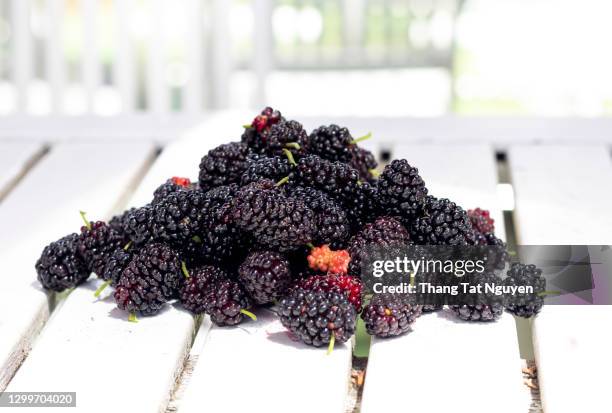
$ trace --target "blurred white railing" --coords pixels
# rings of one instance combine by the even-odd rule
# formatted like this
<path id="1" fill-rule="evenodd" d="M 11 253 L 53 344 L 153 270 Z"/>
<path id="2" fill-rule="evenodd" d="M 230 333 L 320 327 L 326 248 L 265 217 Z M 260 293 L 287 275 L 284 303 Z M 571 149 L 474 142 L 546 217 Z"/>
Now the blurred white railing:
<path id="1" fill-rule="evenodd" d="M 204 110 L 230 107 L 230 86 L 234 71 L 248 72 L 251 85 L 249 105 L 263 105 L 266 100 L 266 85 L 270 73 L 276 70 L 364 69 L 398 67 L 440 67 L 451 70 L 454 21 L 463 0 L 400 1 L 390 0 L 327 0 L 307 3 L 297 0 L 0 0 L 0 113 L 59 114 L 114 114 L 144 111 L 159 114 L 178 112 L 197 113 Z M 426 23 L 441 29 L 428 41 Z"/>

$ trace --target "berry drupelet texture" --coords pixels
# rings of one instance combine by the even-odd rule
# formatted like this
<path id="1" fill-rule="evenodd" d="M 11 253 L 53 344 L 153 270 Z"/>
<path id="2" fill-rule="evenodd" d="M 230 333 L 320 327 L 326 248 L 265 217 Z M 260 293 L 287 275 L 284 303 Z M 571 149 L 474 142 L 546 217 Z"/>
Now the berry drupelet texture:
<path id="1" fill-rule="evenodd" d="M 207 155 L 202 158 L 199 168 L 199 183 L 201 190 L 205 191 L 220 186 L 239 182 L 241 177 L 248 165 L 249 148 L 245 143 L 233 142 L 227 144 L 223 144 L 209 151 Z"/>
<path id="2" fill-rule="evenodd" d="M 546 289 L 546 280 L 542 275 L 542 270 L 533 265 L 527 265 L 518 263 L 514 263 L 507 272 L 507 276 L 504 280 L 504 285 L 509 286 L 532 286 L 534 292 L 531 294 L 516 294 L 508 298 L 506 305 L 506 310 L 514 315 L 525 318 L 529 318 L 538 314 L 541 310 L 544 304 L 544 298 L 542 295 Z"/>
<path id="3" fill-rule="evenodd" d="M 238 270 L 238 279 L 255 303 L 261 305 L 271 303 L 279 299 L 292 281 L 292 276 L 288 259 L 280 253 L 272 251 L 254 251 L 249 254 L 240 266 Z"/>
<path id="4" fill-rule="evenodd" d="M 149 224 L 154 239 L 170 243 L 175 246 L 181 247 L 187 243 L 195 236 L 199 234 L 202 228 L 202 223 L 204 219 L 203 207 L 205 197 L 204 193 L 198 190 L 191 190 L 173 193 L 167 196 L 163 201 L 156 205 L 154 205 Z"/>
<path id="5" fill-rule="evenodd" d="M 151 204 L 157 204 L 167 196 L 172 193 L 185 190 L 193 187 L 189 178 L 179 177 L 172 177 L 164 183 L 157 188 L 154 192 L 154 196 Z"/>
<path id="6" fill-rule="evenodd" d="M 105 263 L 103 271 L 99 276 L 105 281 L 110 282 L 112 286 L 116 286 L 123 272 L 129 264 L 137 251 L 134 247 L 129 246 L 127 249 L 124 247 L 115 249 L 109 256 Z"/>
<path id="7" fill-rule="evenodd" d="M 140 246 L 152 241 L 154 237 L 152 230 L 151 221 L 154 209 L 152 205 L 146 205 L 142 207 L 129 209 L 125 213 L 118 217 L 113 218 L 110 223 L 111 226 L 116 225 L 121 225 L 124 234 L 126 238 L 132 241 L 135 245 Z"/>
<path id="8" fill-rule="evenodd" d="M 271 156 L 283 156 L 283 149 L 289 150 L 295 155 L 303 155 L 306 151 L 308 147 L 308 136 L 302 125 L 298 122 L 293 120 L 279 122 L 271 126 L 269 131 L 264 141 L 264 149 L 265 153 Z"/>
<path id="9" fill-rule="evenodd" d="M 204 265 L 188 271 L 189 277 L 185 280 L 180 293 L 180 301 L 184 308 L 196 315 L 205 313 L 206 306 L 205 303 L 206 291 L 210 284 L 219 280 L 227 279 L 228 275 L 225 271 L 218 267 L 209 265 Z"/>
<path id="10" fill-rule="evenodd" d="M 229 326 L 239 324 L 245 319 L 252 304 L 250 299 L 242 287 L 238 282 L 225 278 L 216 278 L 210 280 L 209 284 L 204 288 L 203 300 L 205 311 L 210 317 L 213 323 L 219 326 Z"/>
<path id="11" fill-rule="evenodd" d="M 305 205 L 301 200 L 285 196 L 271 181 L 260 181 L 242 188 L 237 195 L 229 216 L 230 221 L 234 223 L 237 227 L 251 235 L 256 243 L 265 248 L 281 252 L 295 250 L 313 240 L 317 232 L 315 213 Z"/>
<path id="12" fill-rule="evenodd" d="M 347 250 L 333 250 L 327 245 L 324 245 L 312 248 L 307 258 L 309 268 L 316 271 L 326 272 L 330 272 L 334 274 L 339 274 L 343 275 L 347 274 L 349 263 L 351 258 Z"/>
<path id="13" fill-rule="evenodd" d="M 78 252 L 86 266 L 89 272 L 94 272 L 96 275 L 101 276 L 107 261 L 109 257 L 116 249 L 121 247 L 124 241 L 122 235 L 106 223 L 101 221 L 89 222 L 87 226 L 82 226 L 77 243 Z"/>
<path id="14" fill-rule="evenodd" d="M 316 189 L 323 192 L 339 203 L 348 215 L 352 228 L 358 228 L 372 218 L 376 203 L 374 189 L 366 182 L 360 181 L 359 173 L 347 164 L 329 161 L 314 155 L 309 155 L 301 158 L 298 162 L 291 180 L 299 185 Z"/>
<path id="15" fill-rule="evenodd" d="M 353 306 L 357 312 L 361 311 L 362 307 L 364 292 L 364 287 L 362 283 L 358 278 L 347 275 L 339 275 L 331 273 L 327 275 L 315 275 L 299 280 L 295 285 L 308 291 L 323 292 L 335 292 L 344 294 L 349 301 Z"/>
<path id="16" fill-rule="evenodd" d="M 358 171 L 361 180 L 371 182 L 376 181 L 377 177 L 375 174 L 378 164 L 374 155 L 369 151 L 356 145 L 352 145 L 350 148 L 351 154 L 349 165 Z"/>
<path id="17" fill-rule="evenodd" d="M 364 259 L 367 254 L 390 249 L 392 247 L 396 248 L 401 247 L 410 243 L 410 235 L 404 226 L 396 219 L 392 217 L 383 216 L 378 218 L 373 222 L 365 225 L 362 229 L 349 240 L 348 249 L 351 260 L 348 269 L 349 273 L 356 275 L 362 273 L 362 264 Z"/>
<path id="18" fill-rule="evenodd" d="M 328 126 L 321 126 L 311 132 L 309 136 L 309 153 L 316 155 L 331 161 L 337 161 L 347 163 L 352 160 L 351 146 L 353 146 L 353 138 L 347 128 L 332 124 Z"/>
<path id="19" fill-rule="evenodd" d="M 246 127 L 242 136 L 241 140 L 252 150 L 259 153 L 262 153 L 265 147 L 265 143 L 271 127 L 276 124 L 284 120 L 280 112 L 269 107 L 265 107 L 260 114 L 255 117 L 250 126 Z"/>
<path id="20" fill-rule="evenodd" d="M 356 326 L 356 310 L 343 293 L 333 292 L 311 291 L 298 287 L 292 289 L 288 295 L 281 300 L 279 307 L 279 312 L 281 323 L 304 343 L 318 347 L 328 344 L 332 339 L 338 342 L 346 342 L 354 334 Z"/>
<path id="21" fill-rule="evenodd" d="M 40 257 L 35 264 L 38 280 L 45 289 L 61 292 L 67 289 L 73 288 L 82 283 L 89 277 L 90 273 L 82 259 L 79 255 L 77 245 L 79 238 L 78 234 L 71 234 L 51 243 L 44 248 Z"/>
<path id="22" fill-rule="evenodd" d="M 313 242 L 316 244 L 332 244 L 335 246 L 341 246 L 345 244 L 348 239 L 350 232 L 350 225 L 348 217 L 345 211 L 338 203 L 321 191 L 308 187 L 299 186 L 288 190 L 290 196 L 301 200 L 316 214 L 317 232 Z"/>
<path id="23" fill-rule="evenodd" d="M 432 196 L 427 196 L 422 210 L 418 217 L 413 221 L 410 230 L 411 236 L 415 243 L 422 245 L 475 245 L 476 241 L 476 236 L 466 213 L 461 207 L 447 199 L 438 199 Z"/>
<path id="24" fill-rule="evenodd" d="M 181 271 L 181 266 L 178 255 L 174 250 L 166 245 L 157 243 L 152 243 L 147 245 L 134 256 L 123 272 L 116 286 L 114 297 L 118 308 L 133 313 L 138 312 L 144 315 L 153 315 L 160 311 L 167 301 L 177 297 L 182 287 L 184 276 Z"/>
<path id="25" fill-rule="evenodd" d="M 378 180 L 377 190 L 378 198 L 381 210 L 381 214 L 399 216 L 404 224 L 408 225 L 417 214 L 424 201 L 427 194 L 427 189 L 423 180 L 419 174 L 418 169 L 411 166 L 404 158 L 400 160 L 395 160 L 386 166 Z"/>
<path id="26" fill-rule="evenodd" d="M 473 210 L 468 210 L 468 216 L 473 227 L 475 231 L 481 234 L 495 233 L 494 219 L 490 217 L 490 211 L 477 208 Z"/>
<path id="27" fill-rule="evenodd" d="M 411 330 L 411 326 L 414 322 L 422 313 L 422 306 L 415 304 L 414 300 L 408 295 L 392 294 L 375 294 L 369 303 L 362 312 L 361 316 L 364 321 L 368 334 L 383 338 L 397 336 L 407 333 Z"/>
<path id="28" fill-rule="evenodd" d="M 482 289 L 482 293 L 465 295 L 461 298 L 462 303 L 449 306 L 450 310 L 459 318 L 466 321 L 483 321 L 485 322 L 497 320 L 503 314 L 504 308 L 503 297 L 497 296 L 492 293 L 486 292 L 485 285 L 487 284 L 502 285 L 502 279 L 493 273 L 484 273 L 468 277 L 466 281 L 473 286 L 480 285 Z"/>
<path id="29" fill-rule="evenodd" d="M 245 186 L 263 179 L 268 179 L 277 182 L 291 174 L 292 167 L 286 157 L 271 157 L 260 155 L 252 158 L 241 178 L 241 185 Z"/>

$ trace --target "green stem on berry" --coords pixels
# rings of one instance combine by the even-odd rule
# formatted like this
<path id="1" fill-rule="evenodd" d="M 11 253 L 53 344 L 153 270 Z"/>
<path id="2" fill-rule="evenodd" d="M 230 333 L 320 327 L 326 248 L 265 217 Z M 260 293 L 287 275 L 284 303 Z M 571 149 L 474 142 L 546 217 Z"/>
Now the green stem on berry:
<path id="1" fill-rule="evenodd" d="M 334 348 L 335 342 L 335 336 L 333 332 L 332 331 L 332 335 L 328 346 L 327 355 L 330 355 L 332 352 Z"/>
<path id="2" fill-rule="evenodd" d="M 100 287 L 95 291 L 94 296 L 95 297 L 99 297 L 104 290 L 111 284 L 111 283 L 110 279 L 109 281 L 105 281 L 102 285 L 101 283 Z"/>
<path id="3" fill-rule="evenodd" d="M 415 283 L 415 274 L 413 271 L 410 275 L 410 286 L 413 287 Z"/>
<path id="4" fill-rule="evenodd" d="M 130 248 L 133 243 L 134 242 L 130 240 L 123 248 L 124 251 L 126 251 Z"/>
<path id="5" fill-rule="evenodd" d="M 358 186 L 362 186 L 363 184 L 364 183 L 360 180 L 358 180 L 357 183 Z"/>
<path id="6" fill-rule="evenodd" d="M 202 240 L 198 235 L 194 235 L 192 238 L 193 241 L 199 244 L 202 244 Z"/>
<path id="7" fill-rule="evenodd" d="M 244 123 L 243 128 L 247 129 L 252 127 L 252 124 L 245 124 Z"/>
<path id="8" fill-rule="evenodd" d="M 381 172 L 376 169 L 369 169 L 368 171 L 373 177 L 378 178 L 381 174 Z"/>
<path id="9" fill-rule="evenodd" d="M 311 243 L 310 242 L 305 245 L 310 249 L 314 249 L 316 247 Z"/>
<path id="10" fill-rule="evenodd" d="M 543 291 L 536 294 L 541 297 L 543 296 L 552 295 L 561 295 L 561 291 L 556 290 L 553 290 L 549 291 Z"/>
<path id="11" fill-rule="evenodd" d="M 87 220 L 86 216 L 86 212 L 82 211 L 79 211 L 80 214 L 84 222 L 87 229 L 90 230 L 92 229 L 91 223 Z"/>
<path id="12" fill-rule="evenodd" d="M 297 149 L 295 150 L 300 150 L 301 148 L 301 146 L 296 142 L 290 142 L 285 144 L 285 147 L 290 148 Z"/>
<path id="13" fill-rule="evenodd" d="M 369 133 L 365 135 L 358 138 L 354 139 L 349 143 L 354 144 L 370 139 L 372 137 L 372 133 L 370 131 Z"/>
<path id="14" fill-rule="evenodd" d="M 187 268 L 186 263 L 185 261 L 182 261 L 181 265 L 181 269 L 183 273 L 186 278 L 190 278 L 190 275 Z"/>
<path id="15" fill-rule="evenodd" d="M 295 160 L 292 152 L 287 149 L 282 149 L 283 154 L 288 158 L 289 162 L 292 166 L 296 166 L 297 164 Z"/>
<path id="16" fill-rule="evenodd" d="M 253 320 L 256 321 L 257 319 L 256 315 L 253 313 L 245 309 L 241 309 L 240 312 L 241 313 L 247 316 Z"/>
<path id="17" fill-rule="evenodd" d="M 131 312 L 128 317 L 128 321 L 133 323 L 137 323 L 138 321 L 138 317 L 137 319 L 136 313 L 132 312 Z"/>
<path id="18" fill-rule="evenodd" d="M 287 176 L 278 181 L 275 185 L 277 187 L 281 186 L 289 181 L 289 176 Z"/>

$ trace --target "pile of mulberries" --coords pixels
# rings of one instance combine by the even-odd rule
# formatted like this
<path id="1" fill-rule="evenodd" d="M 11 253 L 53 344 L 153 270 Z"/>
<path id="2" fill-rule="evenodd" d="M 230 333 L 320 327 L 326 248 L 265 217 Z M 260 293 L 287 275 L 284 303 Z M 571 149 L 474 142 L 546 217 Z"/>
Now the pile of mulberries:
<path id="1" fill-rule="evenodd" d="M 407 333 L 422 313 L 444 308 L 461 319 L 471 321 L 491 321 L 499 317 L 503 309 L 523 318 L 537 314 L 542 306 L 545 281 L 537 267 L 513 264 L 504 281 L 493 273 L 484 280 L 509 286 L 530 285 L 536 293 L 507 300 L 502 305 L 477 302 L 449 303 L 443 300 L 418 301 L 418 297 L 385 293 L 367 294 L 367 274 L 361 271 L 371 248 L 399 253 L 404 246 L 496 247 L 501 253 L 491 256 L 499 270 L 509 261 L 505 243 L 495 235 L 495 225 L 488 211 L 476 208 L 467 211 L 450 200 L 431 196 L 417 168 L 404 159 L 393 160 L 378 173 L 375 155 L 358 144 L 371 135 L 355 139 L 348 128 L 332 124 L 319 127 L 308 133 L 299 122 L 286 118 L 277 110 L 267 107 L 245 126 L 241 137 L 204 153 L 195 180 L 173 176 L 156 188 L 149 203 L 131 208 L 105 222 L 85 220 L 83 228 L 47 245 L 35 265 L 39 281 L 45 289 L 58 292 L 77 287 L 93 274 L 102 281 L 96 295 L 109 285 L 117 307 L 129 313 L 128 320 L 154 315 L 175 301 L 194 315 L 208 315 L 217 326 L 232 326 L 255 318 L 259 307 L 271 307 L 292 336 L 309 345 L 320 346 L 348 341 L 354 333 L 360 315 L 369 334 L 385 338 Z M 433 282 L 439 274 L 430 271 L 415 278 L 417 283 Z"/>

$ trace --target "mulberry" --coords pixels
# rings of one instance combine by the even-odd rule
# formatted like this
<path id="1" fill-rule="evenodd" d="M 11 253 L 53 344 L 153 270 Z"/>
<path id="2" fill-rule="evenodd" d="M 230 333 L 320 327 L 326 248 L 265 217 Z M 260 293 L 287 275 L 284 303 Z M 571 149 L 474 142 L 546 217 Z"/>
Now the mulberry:
<path id="1" fill-rule="evenodd" d="M 246 144 L 237 142 L 221 145 L 209 151 L 207 155 L 203 157 L 200 164 L 199 179 L 200 190 L 205 191 L 220 186 L 239 182 L 242 175 L 247 168 L 248 162 L 249 149 Z"/>
<path id="2" fill-rule="evenodd" d="M 272 126 L 284 120 L 280 112 L 269 107 L 267 107 L 252 121 L 251 125 L 246 127 L 241 139 L 250 149 L 259 153 L 263 152 L 268 134 Z"/>
<path id="3" fill-rule="evenodd" d="M 459 318 L 466 321 L 494 321 L 500 317 L 504 310 L 503 298 L 500 297 L 486 291 L 485 284 L 502 285 L 501 278 L 492 273 L 484 273 L 473 276 L 468 280 L 469 284 L 473 286 L 480 285 L 483 292 L 479 294 L 466 294 L 461 298 L 462 304 L 448 306 L 451 310 Z"/>
<path id="4" fill-rule="evenodd" d="M 241 185 L 245 186 L 251 183 L 264 179 L 268 179 L 277 182 L 291 174 L 292 167 L 286 157 L 276 157 L 258 156 L 252 158 L 241 178 Z"/>
<path id="5" fill-rule="evenodd" d="M 100 276 L 103 272 L 107 260 L 114 251 L 121 246 L 124 241 L 122 235 L 105 223 L 100 221 L 96 222 L 88 222 L 82 227 L 77 244 L 78 252 L 86 266 L 88 271 Z"/>
<path id="6" fill-rule="evenodd" d="M 422 313 L 422 306 L 415 304 L 413 297 L 408 295 L 392 294 L 375 294 L 368 305 L 364 309 L 361 316 L 365 323 L 368 334 L 383 338 L 401 335 L 411 330 L 411 326 L 414 322 Z"/>
<path id="7" fill-rule="evenodd" d="M 468 217 L 464 210 L 459 206 L 447 199 L 438 199 L 432 196 L 427 196 L 422 213 L 415 219 L 410 228 L 411 236 L 415 243 L 422 245 L 475 245 L 476 241 L 476 237 Z"/>
<path id="8" fill-rule="evenodd" d="M 518 263 L 514 263 L 507 272 L 507 276 L 504 280 L 504 285 L 509 286 L 529 286 L 533 287 L 533 293 L 516 294 L 508 298 L 506 305 L 506 310 L 514 315 L 525 318 L 533 317 L 539 313 L 544 304 L 544 297 L 541 295 L 545 292 L 546 286 L 546 280 L 542 275 L 542 270 L 533 265 L 527 265 Z"/>
<path id="9" fill-rule="evenodd" d="M 157 204 L 167 196 L 172 193 L 189 189 L 192 187 L 191 181 L 187 178 L 179 177 L 172 177 L 163 184 L 158 187 L 154 192 L 154 196 L 151 204 Z"/>
<path id="10" fill-rule="evenodd" d="M 214 277 L 204 289 L 203 300 L 205 311 L 211 318 L 214 323 L 219 326 L 229 326 L 241 323 L 245 317 L 256 318 L 249 310 L 252 305 L 251 301 L 239 283 L 229 279 L 224 279 Z"/>
<path id="11" fill-rule="evenodd" d="M 173 193 L 166 197 L 163 201 L 152 207 L 153 209 L 151 216 L 150 224 L 154 239 L 167 242 L 180 248 L 187 243 L 195 236 L 201 232 L 204 218 L 203 208 L 205 196 L 204 193 L 198 190 L 190 190 Z"/>
<path id="12" fill-rule="evenodd" d="M 336 292 L 344 294 L 349 301 L 353 306 L 357 312 L 361 311 L 364 292 L 363 284 L 361 282 L 358 278 L 347 275 L 341 275 L 330 274 L 326 275 L 315 275 L 299 280 L 296 285 L 304 290 L 318 292 Z"/>
<path id="13" fill-rule="evenodd" d="M 377 170 L 378 164 L 375 157 L 371 152 L 356 145 L 352 145 L 350 148 L 351 154 L 349 165 L 358 172 L 361 180 L 369 182 L 374 182 L 377 178 Z"/>
<path id="14" fill-rule="evenodd" d="M 419 174 L 418 169 L 411 166 L 404 158 L 400 160 L 395 160 L 386 166 L 378 180 L 377 191 L 381 210 L 381 214 L 399 216 L 406 226 L 417 214 L 424 201 L 427 194 L 427 189 L 423 180 Z"/>
<path id="15" fill-rule="evenodd" d="M 354 334 L 356 326 L 356 310 L 343 293 L 311 291 L 298 287 L 291 290 L 289 294 L 280 301 L 279 312 L 281 322 L 288 330 L 292 332 L 304 343 L 318 347 L 336 342 L 346 342 Z"/>
<path id="16" fill-rule="evenodd" d="M 238 228 L 251 234 L 254 240 L 260 245 L 279 252 L 292 251 L 312 241 L 317 232 L 315 216 L 314 212 L 306 207 L 303 201 L 293 198 L 284 196 L 274 185 L 271 181 L 262 181 L 248 185 L 241 189 L 237 196 L 230 214 L 230 220 L 236 224 Z"/>
<path id="17" fill-rule="evenodd" d="M 40 257 L 35 264 L 38 280 L 45 289 L 61 292 L 67 289 L 73 288 L 82 283 L 89 277 L 90 273 L 78 253 L 77 245 L 79 237 L 77 234 L 70 234 L 48 245 L 44 248 Z"/>
<path id="18" fill-rule="evenodd" d="M 228 278 L 228 274 L 219 267 L 208 265 L 204 265 L 188 271 L 189 277 L 185 280 L 180 294 L 180 301 L 184 308 L 194 314 L 203 314 L 206 308 L 205 301 L 206 291 L 210 284 L 218 280 L 223 280 Z"/>
<path id="19" fill-rule="evenodd" d="M 354 146 L 352 136 L 347 128 L 332 124 L 328 126 L 321 126 L 313 131 L 309 136 L 309 153 L 316 155 L 328 160 L 348 163 L 352 158 L 351 147 Z"/>
<path id="20" fill-rule="evenodd" d="M 256 251 L 250 253 L 245 260 L 240 266 L 238 272 L 238 279 L 242 284 L 251 298 L 258 304 L 267 304 L 279 299 L 289 285 L 292 279 L 289 262 L 283 255 L 277 252 L 269 251 Z"/>

